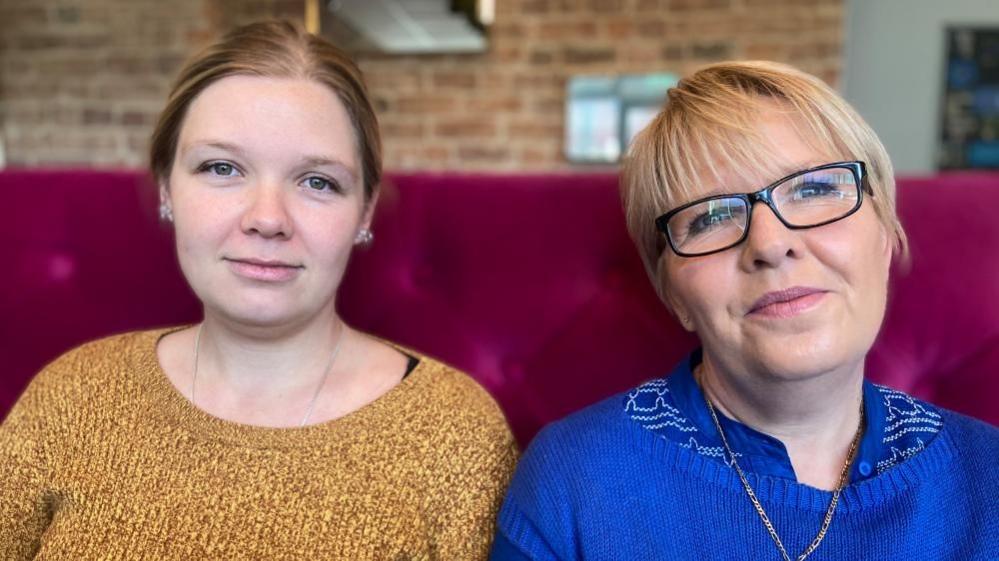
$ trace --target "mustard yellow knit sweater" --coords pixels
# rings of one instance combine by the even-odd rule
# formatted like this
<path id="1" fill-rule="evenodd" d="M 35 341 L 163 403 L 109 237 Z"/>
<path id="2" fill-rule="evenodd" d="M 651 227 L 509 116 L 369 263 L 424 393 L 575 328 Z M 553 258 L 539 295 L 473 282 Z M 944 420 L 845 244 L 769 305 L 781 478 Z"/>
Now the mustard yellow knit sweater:
<path id="1" fill-rule="evenodd" d="M 409 376 L 377 401 L 341 419 L 300 429 L 270 429 L 229 423 L 200 411 L 175 390 L 158 365 L 154 350 L 162 330 L 127 334 L 84 345 L 60 358 L 38 374 L 0 428 L 0 559 L 147 560 L 346 560 L 485 559 L 494 531 L 494 519 L 516 461 L 516 446 L 503 416 L 489 395 L 467 376 L 423 356 Z"/>

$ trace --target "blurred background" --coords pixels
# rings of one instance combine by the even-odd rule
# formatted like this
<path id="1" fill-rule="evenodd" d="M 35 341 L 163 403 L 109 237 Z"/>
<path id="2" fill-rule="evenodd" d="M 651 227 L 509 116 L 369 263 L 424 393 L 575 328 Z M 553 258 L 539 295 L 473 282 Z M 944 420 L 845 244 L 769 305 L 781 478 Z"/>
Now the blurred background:
<path id="1" fill-rule="evenodd" d="M 634 130 L 655 111 L 669 82 L 702 64 L 725 59 L 760 58 L 789 62 L 834 84 L 868 119 L 884 140 L 901 174 L 925 174 L 943 168 L 998 167 L 999 61 L 999 5 L 993 0 L 468 0 L 0 0 L 0 164 L 10 166 L 143 167 L 147 140 L 172 80 L 185 58 L 229 28 L 261 18 L 286 18 L 307 24 L 351 51 L 366 73 L 383 127 L 387 170 L 555 171 L 614 164 Z"/>

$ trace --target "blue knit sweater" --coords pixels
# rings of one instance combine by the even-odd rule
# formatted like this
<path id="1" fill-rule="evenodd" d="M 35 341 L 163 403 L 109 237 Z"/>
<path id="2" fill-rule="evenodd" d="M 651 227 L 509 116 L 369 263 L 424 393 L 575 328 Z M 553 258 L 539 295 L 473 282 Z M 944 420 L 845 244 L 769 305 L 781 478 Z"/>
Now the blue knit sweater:
<path id="1" fill-rule="evenodd" d="M 547 427 L 535 438 L 520 463 L 499 518 L 492 560 L 628 560 L 781 559 L 778 552 L 735 473 L 722 456 L 710 454 L 711 446 L 701 448 L 638 420 L 631 407 L 640 388 L 611 398 Z M 938 425 L 929 442 L 890 467 L 845 487 L 828 533 L 810 560 L 999 560 L 999 429 L 949 411 L 933 409 Z M 771 473 L 747 470 L 747 477 L 792 558 L 803 552 L 816 534 L 832 494 Z M 688 420 L 674 402 L 665 402 L 674 419 Z M 688 430 L 682 423 L 669 423 L 678 435 Z M 701 434 L 708 442 L 716 435 Z"/>

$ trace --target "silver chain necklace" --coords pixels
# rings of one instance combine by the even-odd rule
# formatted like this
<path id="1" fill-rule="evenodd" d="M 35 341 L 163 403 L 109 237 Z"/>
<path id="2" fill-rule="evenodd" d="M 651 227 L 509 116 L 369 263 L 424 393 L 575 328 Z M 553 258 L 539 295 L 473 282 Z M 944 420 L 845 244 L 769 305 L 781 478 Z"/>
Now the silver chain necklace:
<path id="1" fill-rule="evenodd" d="M 342 329 L 319 382 L 309 403 L 305 413 L 298 427 L 303 428 L 307 423 L 312 414 L 322 389 L 325 385 L 333 365 L 340 350 L 347 329 L 346 325 L 342 325 Z M 196 389 L 196 383 L 198 372 L 198 362 L 200 347 L 200 343 L 204 322 L 202 322 L 199 326 L 195 336 L 194 351 L 194 364 L 190 392 L 192 404 L 196 405 L 195 393 Z"/>
<path id="2" fill-rule="evenodd" d="M 855 458 L 863 428 L 865 418 L 863 404 L 861 400 L 860 415 L 860 420 L 837 484 L 821 526 L 819 532 L 805 551 L 797 557 L 797 561 L 803 561 L 817 549 L 824 538 L 830 525 L 837 506 L 841 491 L 845 487 L 849 473 L 849 468 Z M 775 529 L 740 467 L 722 429 L 713 405 L 706 391 L 702 389 L 707 405 L 716 429 L 720 436 L 726 452 L 747 494 L 780 553 L 784 561 L 791 561 L 785 548 Z"/>

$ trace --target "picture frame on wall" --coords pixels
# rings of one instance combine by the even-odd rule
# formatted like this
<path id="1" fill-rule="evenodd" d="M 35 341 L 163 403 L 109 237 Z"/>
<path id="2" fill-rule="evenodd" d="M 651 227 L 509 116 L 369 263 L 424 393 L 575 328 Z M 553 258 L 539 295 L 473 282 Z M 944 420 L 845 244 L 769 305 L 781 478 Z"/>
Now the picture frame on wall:
<path id="1" fill-rule="evenodd" d="M 949 27 L 945 33 L 945 62 L 940 141 L 938 155 L 938 167 L 942 170 L 969 169 L 999 169 L 999 27 Z"/>
<path id="2" fill-rule="evenodd" d="M 611 76 L 592 75 L 572 77 L 568 83 L 567 90 L 565 140 L 565 153 L 567 160 L 573 163 L 594 164 L 614 164 L 620 160 L 634 136 L 652 120 L 662 107 L 668 89 L 676 84 L 678 77 L 669 72 L 635 75 Z"/>

